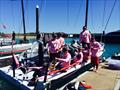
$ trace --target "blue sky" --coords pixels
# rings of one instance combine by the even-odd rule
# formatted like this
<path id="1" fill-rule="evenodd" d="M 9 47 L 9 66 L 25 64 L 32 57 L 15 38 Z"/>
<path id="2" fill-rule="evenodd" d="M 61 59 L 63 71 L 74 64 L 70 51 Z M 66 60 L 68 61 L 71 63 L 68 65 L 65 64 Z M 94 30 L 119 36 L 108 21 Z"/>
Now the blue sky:
<path id="1" fill-rule="evenodd" d="M 84 25 L 85 17 L 85 1 L 87 0 L 24 0 L 25 17 L 26 25 L 26 32 L 35 32 L 36 21 L 35 12 L 36 5 L 38 4 L 40 9 L 40 22 L 39 26 L 40 28 L 40 32 L 56 32 L 75 33 L 80 33 Z M 3 32 L 12 33 L 12 31 L 14 31 L 18 33 L 23 33 L 22 20 L 21 4 L 21 0 L 0 0 L 0 32 Z M 89 2 L 88 29 L 93 33 L 102 33 L 102 32 L 104 29 L 112 8 L 114 1 L 115 0 L 89 0 Z M 120 29 L 120 0 L 116 0 L 116 2 L 115 7 L 109 22 L 107 27 L 105 31 L 108 32 L 115 31 Z M 6 29 L 3 28 L 2 25 L 6 25 Z"/>

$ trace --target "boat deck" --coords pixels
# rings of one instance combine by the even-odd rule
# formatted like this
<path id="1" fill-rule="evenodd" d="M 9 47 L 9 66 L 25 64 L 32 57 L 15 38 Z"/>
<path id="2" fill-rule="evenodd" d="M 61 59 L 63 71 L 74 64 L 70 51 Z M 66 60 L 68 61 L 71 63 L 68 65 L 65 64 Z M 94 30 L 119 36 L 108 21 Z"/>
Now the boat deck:
<path id="1" fill-rule="evenodd" d="M 99 68 L 98 72 L 90 71 L 92 70 L 86 72 L 85 74 L 81 76 L 81 75 L 76 78 L 76 79 L 70 82 L 77 81 L 85 81 L 87 85 L 91 85 L 92 87 L 93 88 L 88 90 L 120 90 L 120 70 L 114 70 L 108 69 L 108 65 L 105 64 L 107 63 L 101 63 L 99 67 Z"/>
<path id="2" fill-rule="evenodd" d="M 28 82 L 31 78 L 33 74 L 33 72 L 28 73 L 27 75 L 23 74 L 21 70 L 17 69 L 16 71 L 15 69 L 15 77 L 13 77 L 13 70 L 9 68 L 11 67 L 9 66 L 5 66 L 7 67 L 0 68 L 0 77 L 4 77 L 4 78 L 12 83 L 17 86 L 18 86 L 23 90 L 33 90 L 34 89 L 33 85 L 32 87 L 29 87 L 27 86 Z M 23 77 L 28 77 L 28 79 L 24 80 L 23 81 Z"/>
<path id="3" fill-rule="evenodd" d="M 76 77 L 87 70 L 91 68 L 91 66 L 90 62 L 85 63 L 82 67 L 82 65 L 78 65 L 71 68 L 66 71 L 67 72 L 61 73 L 59 72 L 54 74 L 48 75 L 47 76 L 47 81 L 48 82 L 44 83 L 43 84 L 44 76 L 39 77 L 38 83 L 37 84 L 35 88 L 37 89 L 35 90 L 41 90 L 39 89 L 44 88 L 44 86 L 47 88 L 49 88 L 49 85 L 51 89 L 49 90 L 55 90 L 60 87 L 62 87 L 65 83 L 69 82 L 67 81 L 69 80 Z M 15 70 L 16 74 L 14 78 L 12 77 L 13 75 L 13 70 L 9 68 L 11 67 L 9 66 L 5 66 L 7 67 L 0 68 L 0 76 L 3 77 L 15 85 L 18 86 L 23 90 L 33 90 L 34 88 L 34 86 L 29 87 L 28 84 L 30 80 L 31 79 L 34 72 L 35 71 L 30 72 L 26 74 L 22 74 L 24 73 L 20 70 L 18 69 Z M 27 79 L 25 80 L 22 79 L 25 77 L 27 77 Z M 64 84 L 63 83 L 64 80 Z"/>

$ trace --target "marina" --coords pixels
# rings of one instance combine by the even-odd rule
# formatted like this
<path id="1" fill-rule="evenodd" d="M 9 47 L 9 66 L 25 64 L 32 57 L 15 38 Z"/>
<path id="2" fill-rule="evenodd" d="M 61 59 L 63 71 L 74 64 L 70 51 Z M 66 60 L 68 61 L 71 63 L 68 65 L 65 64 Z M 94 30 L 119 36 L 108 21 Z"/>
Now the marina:
<path id="1" fill-rule="evenodd" d="M 118 13 L 120 6 L 120 1 L 115 0 L 111 1 L 105 0 L 96 0 L 98 1 L 90 0 L 37 0 L 33 1 L 25 0 L 12 0 L 3 1 L 5 0 L 0 0 L 0 62 L 0 90 L 62 90 L 115 90 L 120 90 L 120 58 L 119 35 L 120 25 L 117 21 L 119 17 L 119 13 Z M 27 34 L 29 38 L 27 40 Z M 5 39 L 2 38 L 5 37 Z"/>

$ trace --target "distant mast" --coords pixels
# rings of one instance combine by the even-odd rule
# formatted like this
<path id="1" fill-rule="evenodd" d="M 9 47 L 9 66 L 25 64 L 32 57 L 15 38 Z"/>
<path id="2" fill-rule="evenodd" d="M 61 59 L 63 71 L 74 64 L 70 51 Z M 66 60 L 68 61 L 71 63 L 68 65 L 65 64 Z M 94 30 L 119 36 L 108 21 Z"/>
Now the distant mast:
<path id="1" fill-rule="evenodd" d="M 24 42 L 26 42 L 26 33 L 25 22 L 24 11 L 24 7 L 23 0 L 21 0 L 22 10 L 22 12 L 23 24 L 24 36 Z"/>
<path id="2" fill-rule="evenodd" d="M 39 32 L 39 7 L 40 6 L 36 5 L 36 39 L 38 40 L 40 36 L 38 35 L 40 35 Z"/>
<path id="3" fill-rule="evenodd" d="M 86 0 L 86 12 L 85 21 L 85 25 L 87 28 L 88 16 L 88 4 L 89 0 Z"/>

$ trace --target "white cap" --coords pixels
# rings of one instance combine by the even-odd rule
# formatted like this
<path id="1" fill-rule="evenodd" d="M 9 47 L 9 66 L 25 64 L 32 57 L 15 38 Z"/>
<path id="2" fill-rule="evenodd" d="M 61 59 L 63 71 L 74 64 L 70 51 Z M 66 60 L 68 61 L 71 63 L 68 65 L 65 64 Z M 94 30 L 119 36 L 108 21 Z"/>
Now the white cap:
<path id="1" fill-rule="evenodd" d="M 38 4 L 37 6 L 36 4 L 36 8 L 39 8 Z"/>

